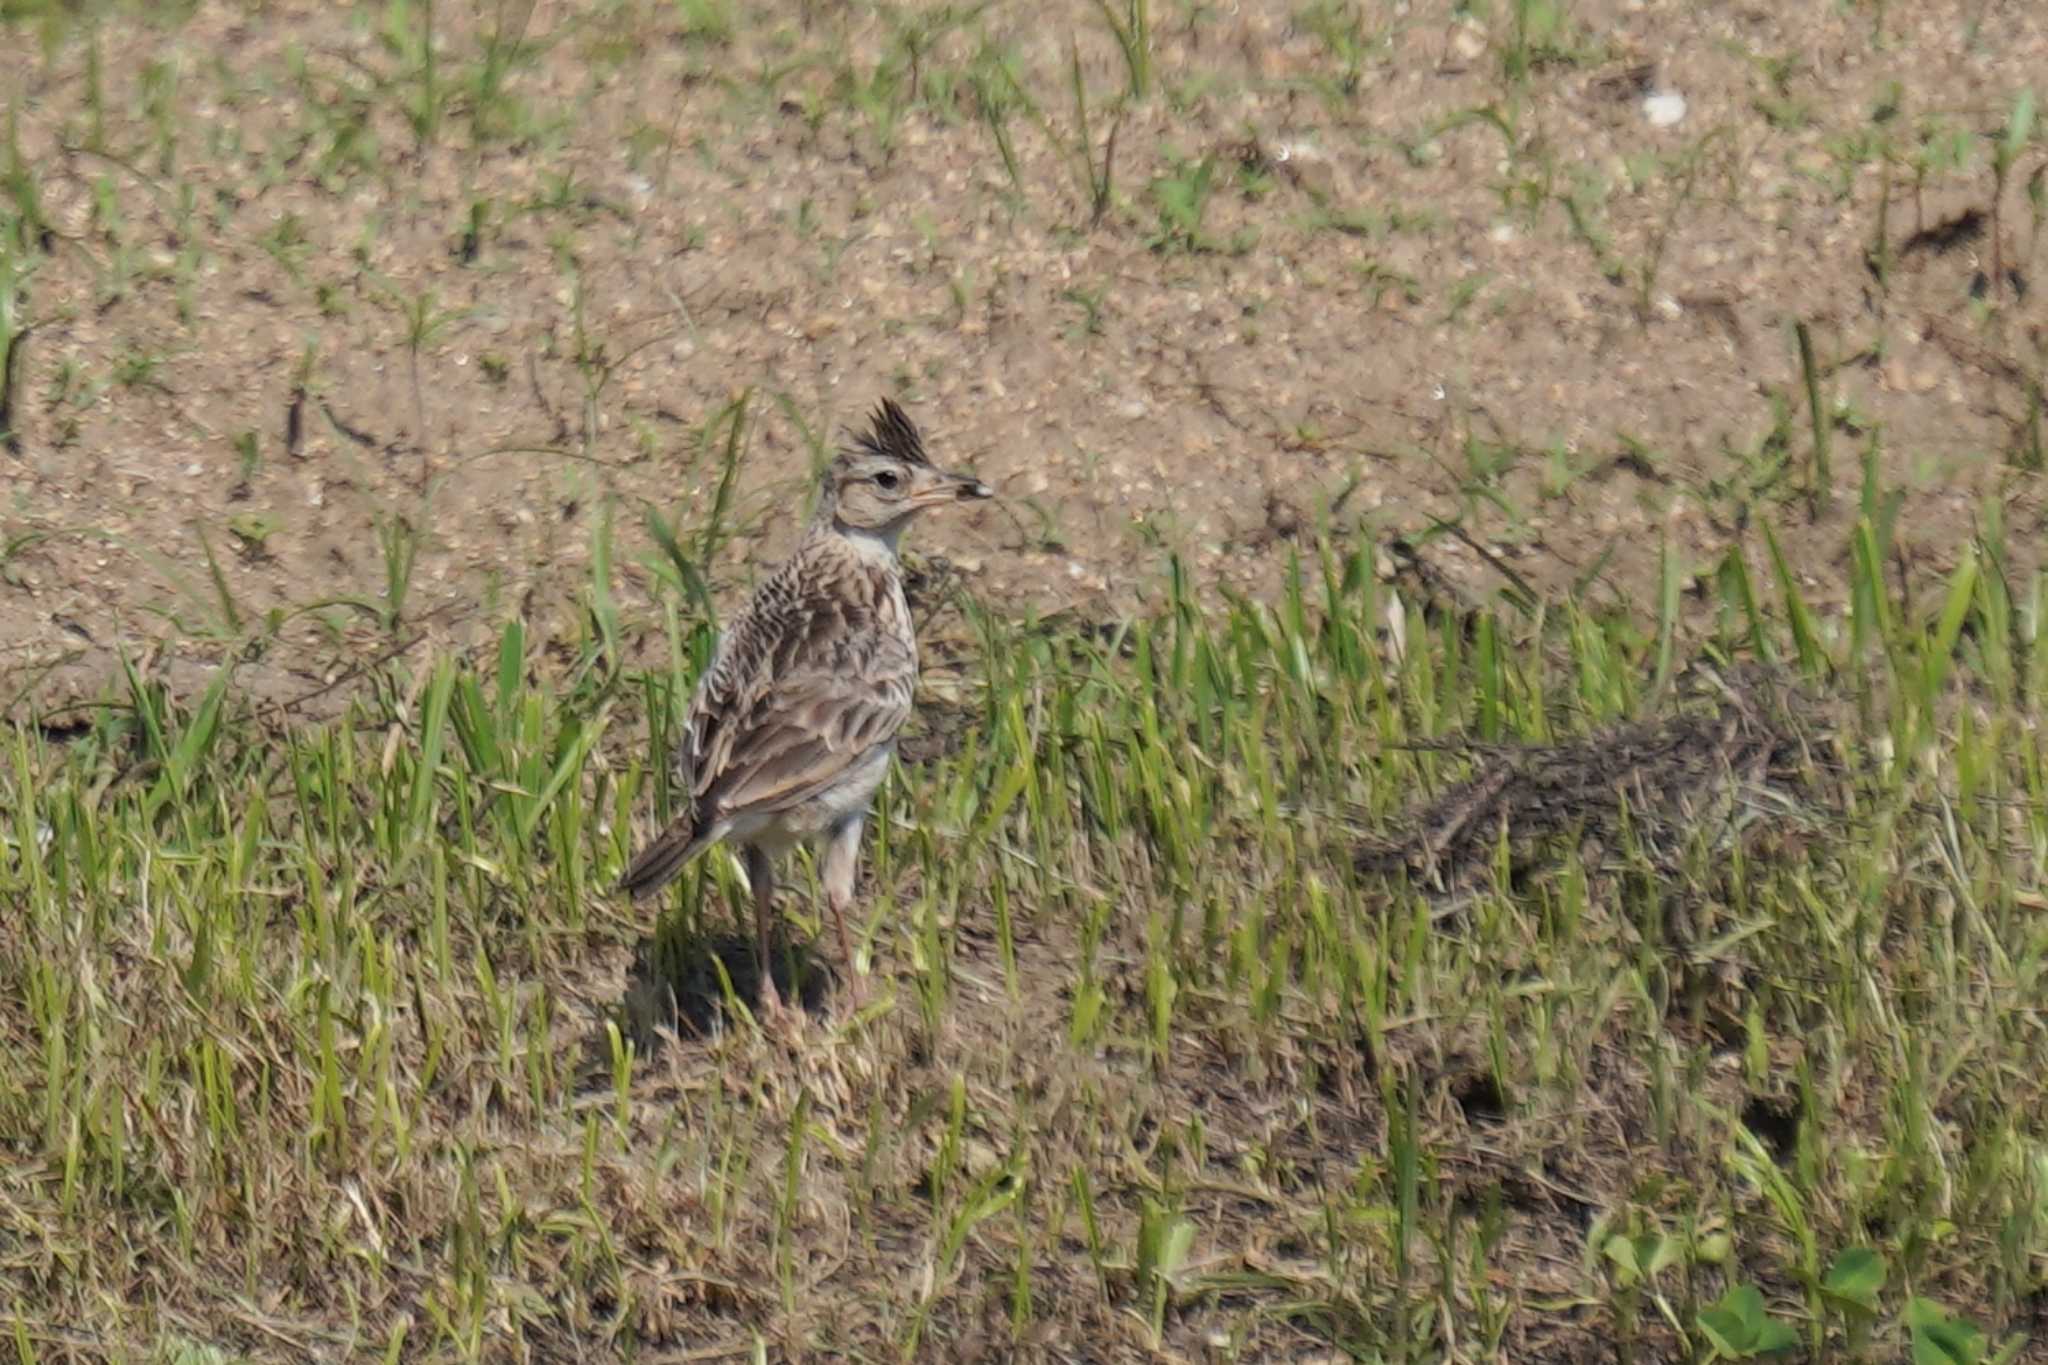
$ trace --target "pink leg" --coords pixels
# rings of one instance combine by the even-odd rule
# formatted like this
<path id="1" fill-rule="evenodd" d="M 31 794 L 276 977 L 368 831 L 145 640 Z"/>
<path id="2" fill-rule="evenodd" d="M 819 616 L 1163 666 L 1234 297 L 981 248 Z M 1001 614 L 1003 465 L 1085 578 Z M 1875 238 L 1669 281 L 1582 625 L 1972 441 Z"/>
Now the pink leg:
<path id="1" fill-rule="evenodd" d="M 749 845 L 745 851 L 745 865 L 755 900 L 755 921 L 758 970 L 757 1001 L 763 1016 L 773 1016 L 780 1013 L 782 1005 L 772 974 L 771 924 L 774 912 L 774 873 L 772 861 L 766 851 Z"/>
<path id="2" fill-rule="evenodd" d="M 845 920 L 846 912 L 853 900 L 857 876 L 859 850 L 865 818 L 864 814 L 849 817 L 833 829 L 823 863 L 823 886 L 828 905 L 833 914 L 850 994 L 856 1008 L 864 1003 L 865 994 L 863 978 L 856 967 Z"/>

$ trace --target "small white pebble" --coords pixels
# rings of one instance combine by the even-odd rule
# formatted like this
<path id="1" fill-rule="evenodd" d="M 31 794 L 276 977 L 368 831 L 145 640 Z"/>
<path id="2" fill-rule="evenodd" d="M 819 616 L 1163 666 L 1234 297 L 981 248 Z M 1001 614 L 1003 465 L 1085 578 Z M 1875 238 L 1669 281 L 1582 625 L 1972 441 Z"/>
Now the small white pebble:
<path id="1" fill-rule="evenodd" d="M 1489 233 L 1490 239 L 1497 244 L 1505 244 L 1513 241 L 1516 236 L 1516 227 L 1510 222 L 1503 221 L 1494 224 Z"/>
<path id="2" fill-rule="evenodd" d="M 1146 416 L 1149 409 L 1142 399 L 1133 398 L 1126 401 L 1118 407 L 1118 412 L 1121 417 L 1131 420 L 1137 420 Z"/>
<path id="3" fill-rule="evenodd" d="M 1687 103 L 1683 94 L 1675 90 L 1659 90 L 1649 94 L 1642 100 L 1642 110 L 1645 117 L 1652 126 L 1663 128 L 1674 126 L 1686 116 Z"/>

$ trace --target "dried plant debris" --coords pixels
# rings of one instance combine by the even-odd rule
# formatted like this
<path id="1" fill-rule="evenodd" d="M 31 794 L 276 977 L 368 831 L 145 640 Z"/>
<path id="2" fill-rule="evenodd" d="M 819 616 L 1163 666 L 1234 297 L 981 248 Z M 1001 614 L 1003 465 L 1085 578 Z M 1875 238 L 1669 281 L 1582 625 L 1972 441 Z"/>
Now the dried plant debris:
<path id="1" fill-rule="evenodd" d="M 1901 257 L 1924 252 L 1943 256 L 1984 236 L 1987 216 L 1981 209 L 1969 207 L 1956 214 L 1919 229 L 1909 235 L 1900 246 Z"/>
<path id="2" fill-rule="evenodd" d="M 1825 799 L 1819 779 L 1835 767 L 1819 743 L 1829 729 L 1820 706 L 1771 669 L 1751 666 L 1725 672 L 1696 664 L 1681 681 L 1682 701 L 1672 713 L 1555 745 L 1485 745 L 1452 740 L 1426 747 L 1473 753 L 1478 762 L 1470 777 L 1410 813 L 1401 832 L 1369 841 L 1355 853 L 1359 871 L 1390 876 L 1405 870 L 1416 883 L 1437 891 L 1464 890 L 1487 877 L 1503 834 L 1517 854 L 1550 837 L 1577 835 L 1591 863 L 1626 845 L 1675 870 L 1695 836 L 1716 847 L 1806 818 Z"/>
<path id="3" fill-rule="evenodd" d="M 1596 74 L 1586 82 L 1586 92 L 1597 98 L 1618 102 L 1638 100 L 1656 88 L 1658 71 L 1654 62 L 1631 62 Z"/>

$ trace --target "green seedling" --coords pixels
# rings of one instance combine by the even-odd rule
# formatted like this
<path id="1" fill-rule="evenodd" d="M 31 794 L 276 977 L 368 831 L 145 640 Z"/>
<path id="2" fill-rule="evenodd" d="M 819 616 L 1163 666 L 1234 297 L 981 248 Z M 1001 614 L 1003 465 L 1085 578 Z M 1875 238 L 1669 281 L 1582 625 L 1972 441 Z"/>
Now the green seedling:
<path id="1" fill-rule="evenodd" d="M 1798 1334 L 1790 1325 L 1768 1313 L 1760 1290 L 1753 1284 L 1744 1283 L 1731 1288 L 1717 1303 L 1701 1310 L 1696 1323 L 1710 1348 L 1710 1359 L 1749 1360 L 1792 1352 L 1799 1343 Z"/>

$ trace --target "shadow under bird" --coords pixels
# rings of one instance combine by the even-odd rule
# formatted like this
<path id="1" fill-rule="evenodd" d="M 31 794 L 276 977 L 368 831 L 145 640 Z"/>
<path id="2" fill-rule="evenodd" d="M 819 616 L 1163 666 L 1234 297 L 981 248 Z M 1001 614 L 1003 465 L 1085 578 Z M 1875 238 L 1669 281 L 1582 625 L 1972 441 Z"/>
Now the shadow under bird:
<path id="1" fill-rule="evenodd" d="M 672 762 L 683 808 L 661 834 L 634 857 L 620 885 L 638 901 L 658 893 L 703 849 L 722 841 L 741 848 L 755 904 L 760 1006 L 769 1015 L 782 1009 L 769 966 L 775 859 L 801 842 L 825 840 L 822 881 L 856 1001 L 862 993 L 845 926 L 865 819 L 911 709 L 918 668 L 917 646 L 896 548 L 906 525 L 924 509 L 994 496 L 977 478 L 933 467 L 916 426 L 897 404 L 884 398 L 868 427 L 825 469 L 817 511 L 794 554 L 770 573 L 722 634 L 693 694 Z"/>

